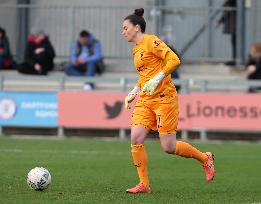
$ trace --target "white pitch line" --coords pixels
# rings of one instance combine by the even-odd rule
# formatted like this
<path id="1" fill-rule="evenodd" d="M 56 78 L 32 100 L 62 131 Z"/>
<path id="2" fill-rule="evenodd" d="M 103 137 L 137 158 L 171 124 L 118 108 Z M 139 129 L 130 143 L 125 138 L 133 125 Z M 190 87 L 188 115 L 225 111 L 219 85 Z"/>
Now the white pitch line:
<path id="1" fill-rule="evenodd" d="M 20 153 L 24 151 L 20 149 L 0 149 L 0 152 L 5 152 L 16 153 Z"/>
<path id="2" fill-rule="evenodd" d="M 128 151 L 121 152 L 117 152 L 113 151 L 114 152 L 107 151 L 81 150 L 72 150 L 66 151 L 68 150 L 63 151 L 51 150 L 33 150 L 15 149 L 0 149 L 0 152 L 7 153 L 38 153 L 57 154 L 71 154 L 94 155 L 128 155 L 132 154 Z M 236 155 L 232 155 L 219 157 L 216 155 L 217 159 L 243 159 L 241 158 L 248 159 L 252 159 L 261 158 L 261 155 L 251 156 L 247 155 L 239 156 L 235 154 Z M 161 156 L 167 156 L 162 150 L 162 154 L 157 153 L 153 152 L 149 152 L 148 155 Z"/>
<path id="3" fill-rule="evenodd" d="M 51 150 L 33 150 L 15 149 L 0 149 L 0 152 L 11 153 L 41 153 L 56 154 L 58 153 L 62 154 L 66 153 L 73 154 L 93 154 L 97 155 L 101 154 L 114 155 L 122 155 L 129 154 L 129 152 L 128 151 L 124 152 L 113 152 L 97 151 L 89 150 L 91 151 L 85 150 L 74 150 L 66 151 L 68 150 L 63 151 Z"/>

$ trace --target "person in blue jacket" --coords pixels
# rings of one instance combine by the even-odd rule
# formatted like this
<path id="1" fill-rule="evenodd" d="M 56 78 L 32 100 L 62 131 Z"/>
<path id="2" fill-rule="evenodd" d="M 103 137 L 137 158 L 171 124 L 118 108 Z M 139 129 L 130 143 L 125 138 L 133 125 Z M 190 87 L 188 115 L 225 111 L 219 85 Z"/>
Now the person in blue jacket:
<path id="1" fill-rule="evenodd" d="M 97 71 L 98 64 L 101 63 L 101 62 L 103 58 L 102 54 L 101 43 L 97 40 L 94 37 L 91 33 L 85 30 L 82 30 L 79 35 L 79 39 L 75 42 L 73 42 L 71 50 L 71 57 L 70 55 L 71 64 L 65 67 L 65 73 L 70 76 L 81 76 L 94 77 Z M 84 89 L 88 90 L 92 90 L 94 87 L 93 83 L 89 83 L 85 84 Z"/>

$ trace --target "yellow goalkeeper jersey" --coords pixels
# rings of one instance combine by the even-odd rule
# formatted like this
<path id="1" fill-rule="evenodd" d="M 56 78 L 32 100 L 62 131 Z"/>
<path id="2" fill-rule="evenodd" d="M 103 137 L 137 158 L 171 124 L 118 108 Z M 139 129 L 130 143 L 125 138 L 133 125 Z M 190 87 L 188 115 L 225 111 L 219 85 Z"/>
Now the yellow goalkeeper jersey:
<path id="1" fill-rule="evenodd" d="M 155 76 L 160 72 L 163 71 L 164 65 L 164 61 L 165 57 L 168 52 L 173 52 L 165 43 L 160 40 L 157 36 L 153 35 L 144 34 L 140 43 L 136 44 L 134 48 L 133 47 L 134 64 L 139 75 L 139 79 L 137 84 L 141 89 L 146 82 Z M 140 93 L 140 99 L 148 100 L 153 101 L 157 101 L 175 96 L 177 93 L 174 85 L 171 78 L 170 74 L 164 78 L 158 86 L 155 91 L 153 95 L 149 96 L 144 93 Z M 176 54 L 174 54 L 178 61 L 179 60 Z"/>

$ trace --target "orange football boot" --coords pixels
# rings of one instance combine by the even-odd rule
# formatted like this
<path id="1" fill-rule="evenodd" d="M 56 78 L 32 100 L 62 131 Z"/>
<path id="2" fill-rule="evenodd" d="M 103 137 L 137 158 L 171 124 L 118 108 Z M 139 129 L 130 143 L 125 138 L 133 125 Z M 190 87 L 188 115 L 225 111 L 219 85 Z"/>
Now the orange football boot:
<path id="1" fill-rule="evenodd" d="M 204 169 L 206 176 L 206 180 L 209 182 L 213 181 L 215 175 L 214 160 L 214 154 L 210 152 L 207 152 L 205 153 L 208 158 L 208 160 L 204 163 L 202 165 Z"/>
<path id="2" fill-rule="evenodd" d="M 137 194 L 140 193 L 151 193 L 151 188 L 149 187 L 144 186 L 142 183 L 139 183 L 139 184 L 132 188 L 126 190 L 127 193 Z"/>

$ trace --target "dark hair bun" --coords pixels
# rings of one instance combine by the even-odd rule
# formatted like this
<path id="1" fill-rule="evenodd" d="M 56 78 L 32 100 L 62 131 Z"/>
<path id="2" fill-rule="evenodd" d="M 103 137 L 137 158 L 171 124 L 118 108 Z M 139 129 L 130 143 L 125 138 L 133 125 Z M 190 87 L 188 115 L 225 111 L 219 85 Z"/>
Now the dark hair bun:
<path id="1" fill-rule="evenodd" d="M 135 9 L 134 14 L 139 16 L 142 17 L 144 13 L 144 9 L 142 8 L 138 8 L 140 9 Z"/>

